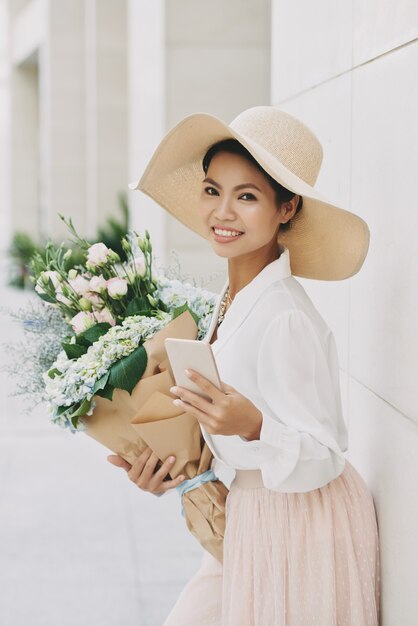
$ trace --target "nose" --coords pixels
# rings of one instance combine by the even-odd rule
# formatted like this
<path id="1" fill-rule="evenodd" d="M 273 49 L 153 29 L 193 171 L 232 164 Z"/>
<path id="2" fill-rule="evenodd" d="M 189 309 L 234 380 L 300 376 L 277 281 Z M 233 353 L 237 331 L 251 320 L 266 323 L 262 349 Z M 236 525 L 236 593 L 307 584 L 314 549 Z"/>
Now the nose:
<path id="1" fill-rule="evenodd" d="M 215 211 L 216 217 L 219 218 L 219 221 L 224 221 L 228 217 L 233 217 L 236 215 L 232 209 L 232 203 L 230 198 L 226 195 L 222 196 L 224 197 L 219 197 L 219 201 L 218 201 L 216 210 Z"/>

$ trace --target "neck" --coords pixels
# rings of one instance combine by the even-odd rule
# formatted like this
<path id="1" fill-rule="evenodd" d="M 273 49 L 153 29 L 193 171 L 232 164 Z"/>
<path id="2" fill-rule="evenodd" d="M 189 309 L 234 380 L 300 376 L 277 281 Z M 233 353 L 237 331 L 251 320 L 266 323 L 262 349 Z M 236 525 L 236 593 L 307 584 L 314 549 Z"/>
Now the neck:
<path id="1" fill-rule="evenodd" d="M 244 255 L 236 258 L 228 259 L 228 275 L 229 295 L 232 301 L 236 294 L 249 283 L 270 263 L 278 259 L 283 251 L 284 248 L 276 246 L 263 251 L 258 250 L 248 255 Z"/>

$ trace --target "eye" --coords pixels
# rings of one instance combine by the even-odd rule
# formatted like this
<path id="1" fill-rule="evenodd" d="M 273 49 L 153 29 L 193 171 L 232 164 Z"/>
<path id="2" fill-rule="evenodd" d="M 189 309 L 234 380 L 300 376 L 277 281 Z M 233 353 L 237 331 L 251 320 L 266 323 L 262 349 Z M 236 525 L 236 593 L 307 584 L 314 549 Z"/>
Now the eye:
<path id="1" fill-rule="evenodd" d="M 208 195 L 216 195 L 218 193 L 216 189 L 213 187 L 205 187 L 204 190 L 207 194 Z M 214 193 L 209 193 L 210 190 L 212 190 L 216 193 L 212 194 Z"/>
<path id="2" fill-rule="evenodd" d="M 245 193 L 240 196 L 240 198 L 244 198 L 244 196 L 248 196 L 249 198 L 249 200 L 256 200 L 256 197 L 251 193 Z"/>

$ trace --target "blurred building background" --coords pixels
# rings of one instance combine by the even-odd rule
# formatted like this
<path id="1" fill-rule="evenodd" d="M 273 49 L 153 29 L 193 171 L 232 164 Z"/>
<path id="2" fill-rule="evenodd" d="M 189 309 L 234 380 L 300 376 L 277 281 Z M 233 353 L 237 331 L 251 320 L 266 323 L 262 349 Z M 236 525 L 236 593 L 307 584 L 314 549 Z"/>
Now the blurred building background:
<path id="1" fill-rule="evenodd" d="M 4 143 L 2 193 L 4 200 L 2 241 L 5 246 L 14 230 L 28 230 L 38 238 L 61 237 L 65 230 L 56 213 L 70 214 L 82 234 L 93 236 L 106 217 L 115 213 L 118 192 L 127 190 L 128 183 L 137 180 L 163 134 L 185 115 L 203 110 L 231 120 L 241 109 L 270 101 L 270 1 L 223 3 L 219 0 L 208 5 L 190 0 L 157 1 L 137 0 L 3 0 L 3 25 Z M 206 271 L 210 249 L 195 235 L 140 193 L 127 192 L 132 212 L 132 227 L 149 230 L 157 253 L 162 263 L 168 260 L 170 248 L 178 249 L 186 267 L 192 264 L 195 275 Z"/>
<path id="2" fill-rule="evenodd" d="M 326 195 L 366 219 L 371 231 L 369 254 L 359 274 L 340 283 L 299 279 L 332 329 L 339 348 L 344 409 L 350 436 L 348 458 L 367 481 L 375 499 L 381 537 L 383 610 L 383 626 L 414 626 L 418 610 L 414 585 L 418 546 L 418 415 L 416 393 L 418 340 L 417 313 L 418 256 L 415 245 L 418 139 L 418 5 L 415 0 L 286 2 L 282 0 L 47 0 L 0 0 L 0 247 L 4 255 L 14 231 L 26 231 L 39 241 L 64 235 L 57 212 L 71 216 L 81 232 L 91 237 L 110 215 L 117 213 L 117 195 L 138 178 L 162 136 L 184 116 L 200 110 L 230 121 L 242 110 L 260 104 L 272 104 L 297 116 L 312 128 L 324 146 L 324 160 L 316 187 Z M 9 413 L 19 411 L 18 404 L 6 403 L 0 428 L 6 437 L 0 464 L 5 495 L 1 504 L 18 513 L 4 517 L 0 550 L 0 575 L 3 589 L 9 589 L 0 601 L 0 622 L 4 626 L 101 623 L 105 626 L 132 625 L 159 626 L 184 584 L 201 562 L 199 548 L 183 527 L 175 495 L 155 503 L 106 464 L 104 451 L 91 441 L 75 442 L 55 427 L 48 428 L 41 410 L 30 423 Z M 208 287 L 216 290 L 223 284 L 227 266 L 213 255 L 210 246 L 139 192 L 127 192 L 133 228 L 149 229 L 158 260 L 166 264 L 173 249 L 179 253 L 183 270 L 200 281 L 215 273 Z M 43 453 L 82 477 L 82 489 L 77 477 L 59 484 L 52 480 Z M 47 528 L 51 518 L 55 524 L 68 524 L 79 551 L 64 548 L 72 535 L 43 532 L 39 547 L 39 530 Z M 79 509 L 100 532 L 71 522 Z M 29 498 L 28 471 L 36 487 L 37 499 Z M 3 289 L 2 298 L 14 303 L 21 297 Z M 51 576 L 44 566 L 44 555 L 55 563 Z M 51 510 L 51 493 L 65 515 Z M 68 602 L 72 589 L 80 602 Z M 22 450 L 27 451 L 32 465 L 26 465 Z M 89 572 L 87 578 L 80 573 L 84 562 Z M 118 516 L 108 498 L 118 503 Z M 73 508 L 65 504 L 71 492 Z M 27 496 L 32 504 L 18 505 Z M 154 530 L 150 542 L 143 535 Z M 89 497 L 94 493 L 94 515 Z M 52 588 L 51 602 L 45 591 Z"/>

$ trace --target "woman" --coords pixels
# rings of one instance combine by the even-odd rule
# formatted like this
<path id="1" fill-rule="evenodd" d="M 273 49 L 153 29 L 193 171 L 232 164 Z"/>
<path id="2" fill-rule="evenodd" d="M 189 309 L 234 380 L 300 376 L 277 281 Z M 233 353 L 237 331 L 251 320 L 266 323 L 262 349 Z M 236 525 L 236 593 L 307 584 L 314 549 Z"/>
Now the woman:
<path id="1" fill-rule="evenodd" d="M 358 272 L 368 251 L 369 231 L 363 219 L 333 204 L 313 189 L 322 160 L 322 148 L 316 136 L 298 119 L 273 107 L 254 107 L 242 113 L 229 125 L 206 113 L 188 116 L 173 128 L 157 149 L 137 186 L 188 226 L 208 240 L 216 254 L 228 259 L 228 278 L 221 293 L 206 338 L 212 345 L 224 388 L 219 390 L 195 371 L 190 376 L 211 398 L 210 402 L 183 388 L 173 387 L 178 403 L 199 420 L 204 438 L 214 454 L 212 468 L 219 478 L 227 467 L 236 470 L 227 499 L 223 566 L 205 551 L 201 567 L 185 587 L 164 626 L 314 626 L 378 626 L 380 617 L 380 572 L 378 528 L 372 496 L 361 476 L 342 454 L 347 450 L 347 434 L 341 406 L 338 359 L 334 336 L 295 275 L 326 280 L 341 280 Z M 159 495 L 178 485 L 184 477 L 162 482 L 171 467 L 169 458 L 154 475 L 157 456 L 147 449 L 131 467 L 119 457 L 109 456 L 109 461 L 126 469 L 129 476 L 139 487 Z"/>

